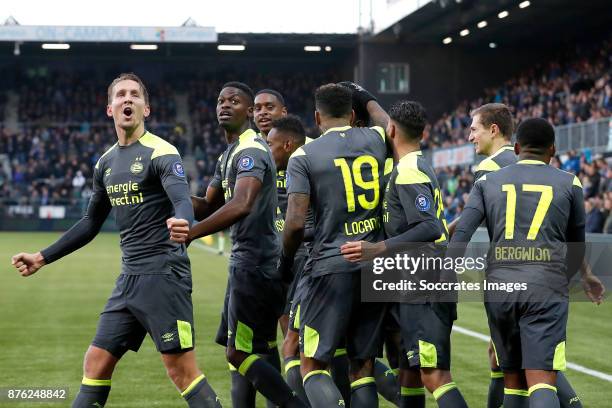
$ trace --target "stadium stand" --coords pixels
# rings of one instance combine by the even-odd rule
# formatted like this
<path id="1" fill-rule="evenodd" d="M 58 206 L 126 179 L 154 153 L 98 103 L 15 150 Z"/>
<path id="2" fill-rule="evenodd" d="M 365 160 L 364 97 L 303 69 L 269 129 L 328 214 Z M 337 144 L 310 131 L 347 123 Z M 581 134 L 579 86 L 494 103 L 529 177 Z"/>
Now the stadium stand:
<path id="1" fill-rule="evenodd" d="M 0 209 L 12 205 L 71 205 L 82 209 L 91 193 L 91 169 L 101 154 L 115 142 L 114 132 L 103 108 L 106 103 L 106 86 L 110 76 L 92 72 L 50 68 L 43 65 L 18 74 L 10 81 L 0 82 L 0 122 L 5 123 L 9 89 L 19 95 L 16 108 L 19 126 L 17 130 L 0 126 L 0 154 L 8 156 L 9 168 L 0 164 Z M 612 41 L 607 40 L 564 55 L 520 74 L 497 87 L 485 89 L 481 97 L 471 101 L 464 101 L 451 112 L 443 115 L 426 128 L 423 146 L 424 150 L 467 144 L 471 109 L 489 102 L 502 102 L 511 106 L 518 122 L 525 117 L 542 116 L 556 126 L 591 121 L 612 116 Z M 341 79 L 333 72 L 304 72 L 277 74 L 269 76 L 248 71 L 238 73 L 227 71 L 220 75 L 191 71 L 190 75 L 168 72 L 157 81 L 148 84 L 153 110 L 148 123 L 149 129 L 174 144 L 184 156 L 189 156 L 193 163 L 189 173 L 193 192 L 203 194 L 217 158 L 225 144 L 216 123 L 215 102 L 219 87 L 226 81 L 238 78 L 250 84 L 254 89 L 271 88 L 280 90 L 284 94 L 289 110 L 305 119 L 309 136 L 318 135 L 313 122 L 313 90 L 323 82 L 334 82 Z M 583 183 L 592 214 L 589 232 L 602 231 L 612 234 L 612 169 L 606 161 L 586 150 L 559 155 L 555 165 L 578 174 Z M 439 180 L 445 194 L 446 217 L 449 222 L 460 214 L 473 182 L 473 175 L 469 166 L 437 168 Z M 178 123 L 176 95 L 179 91 L 187 94 L 188 123 Z"/>

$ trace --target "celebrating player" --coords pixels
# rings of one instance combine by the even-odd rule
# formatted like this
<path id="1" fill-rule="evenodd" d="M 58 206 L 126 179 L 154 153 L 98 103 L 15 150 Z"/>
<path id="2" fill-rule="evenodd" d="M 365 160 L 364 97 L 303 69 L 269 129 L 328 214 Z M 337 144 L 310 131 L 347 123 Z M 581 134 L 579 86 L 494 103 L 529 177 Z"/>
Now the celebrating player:
<path id="1" fill-rule="evenodd" d="M 485 219 L 495 256 L 490 253 L 487 272 L 487 282 L 506 283 L 524 282 L 528 289 L 520 291 L 495 293 L 485 292 L 486 308 L 492 340 L 504 378 L 505 388 L 503 406 L 509 408 L 526 406 L 528 397 L 530 407 L 559 407 L 556 385 L 557 371 L 565 369 L 565 345 L 568 304 L 567 300 L 568 280 L 582 265 L 584 254 L 584 245 L 566 248 L 567 256 L 552 256 L 565 249 L 565 243 L 584 243 L 585 236 L 582 186 L 577 177 L 547 165 L 555 152 L 553 127 L 545 119 L 528 119 L 518 127 L 515 153 L 520 156 L 517 163 L 483 176 L 476 183 L 450 243 L 454 244 L 467 243 L 478 226 Z M 547 248 L 552 252 L 547 263 L 525 258 L 518 264 L 504 255 L 504 245 Z"/>
<path id="2" fill-rule="evenodd" d="M 285 371 L 288 384 L 303 400 L 307 401 L 300 372 L 299 349 L 298 340 L 300 299 L 306 285 L 306 279 L 302 280 L 302 272 L 308 258 L 308 250 L 305 243 L 299 247 L 296 254 L 291 276 L 292 280 L 288 291 L 285 314 L 290 307 L 289 327 L 283 343 L 283 356 L 285 364 Z M 310 139 L 306 137 L 304 128 L 299 118 L 293 115 L 288 116 L 272 121 L 272 127 L 267 136 L 267 141 L 278 170 L 277 187 L 279 203 L 279 212 L 277 220 L 277 227 L 282 234 L 284 222 L 287 206 L 285 173 L 290 156 Z M 307 221 L 306 228 L 312 231 L 312 221 L 311 216 Z"/>
<path id="3" fill-rule="evenodd" d="M 390 120 L 386 133 L 393 143 L 395 153 L 399 161 L 392 173 L 385 192 L 383 218 L 387 240 L 374 244 L 361 241 L 351 242 L 342 246 L 341 251 L 347 260 L 355 262 L 363 260 L 365 256 L 376 256 L 383 253 L 390 247 L 411 243 L 436 243 L 439 249 L 433 249 L 437 253 L 442 253 L 447 241 L 447 233 L 443 212 L 443 203 L 438 183 L 433 168 L 422 158 L 419 145 L 426 122 L 424 110 L 420 104 L 410 101 L 399 101 L 389 111 Z M 468 407 L 450 374 L 451 343 L 450 338 L 453 321 L 456 317 L 456 304 L 452 302 L 408 302 L 390 305 L 401 331 L 404 349 L 408 359 L 400 364 L 401 407 L 425 407 L 425 391 L 422 384 L 433 394 L 439 407 Z"/>
<path id="4" fill-rule="evenodd" d="M 302 240 L 307 210 L 311 206 L 315 220 L 312 257 L 304 273 L 310 277 L 306 292 L 302 297 L 300 307 L 300 336 L 301 370 L 307 396 L 312 408 L 345 406 L 343 398 L 326 370 L 341 342 L 346 339 L 348 356 L 351 360 L 351 407 L 378 407 L 378 400 L 373 373 L 373 358 L 377 355 L 384 308 L 377 304 L 361 304 L 360 299 L 360 281 L 359 266 L 346 261 L 339 252 L 339 247 L 350 238 L 376 242 L 382 235 L 380 215 L 380 194 L 387 149 L 383 128 L 350 128 L 353 116 L 351 91 L 342 85 L 328 84 L 318 88 L 315 95 L 315 120 L 323 134 L 317 139 L 296 150 L 290 158 L 288 166 L 288 206 L 283 237 L 283 251 L 280 270 L 290 270 L 296 251 Z M 364 103 L 378 106 L 373 97 L 368 96 Z M 352 225 L 367 225 L 373 228 L 353 228 Z"/>
<path id="5" fill-rule="evenodd" d="M 197 365 L 195 357 L 190 265 L 185 245 L 171 242 L 168 229 L 176 224 L 189 225 L 194 217 L 181 158 L 175 147 L 145 130 L 144 121 L 150 112 L 148 92 L 140 78 L 133 74 L 121 74 L 108 87 L 107 115 L 113 118 L 118 140 L 99 160 L 94 169 L 93 192 L 85 216 L 51 246 L 35 254 L 19 253 L 11 261 L 23 276 L 32 275 L 45 265 L 53 262 L 84 246 L 96 236 L 110 212 L 114 207 L 121 238 L 122 261 L 121 272 L 114 289 L 100 317 L 96 334 L 85 356 L 84 373 L 81 388 L 73 404 L 74 408 L 103 407 L 110 392 L 112 375 L 117 363 L 128 350 L 137 351 L 148 332 L 161 355 L 169 376 L 191 407 L 220 407 L 217 397 Z"/>
<path id="6" fill-rule="evenodd" d="M 277 321 L 282 312 L 284 301 L 281 277 L 276 275 L 279 246 L 278 239 L 274 226 L 274 221 L 277 205 L 275 177 L 276 169 L 266 142 L 249 127 L 253 112 L 254 92 L 246 85 L 239 82 L 229 82 L 224 85 L 218 97 L 216 111 L 219 124 L 223 128 L 228 147 L 218 160 L 214 177 L 206 192 L 206 197 L 193 200 L 197 219 L 204 219 L 190 228 L 188 241 L 231 227 L 232 250 L 230 255 L 228 293 L 224 307 L 224 315 L 227 320 L 226 358 L 261 394 L 281 407 L 303 407 L 303 403 L 294 395 L 277 370 L 256 354 L 269 352 L 269 340 L 275 338 Z M 173 231 L 185 233 L 185 226 L 177 226 Z M 244 401 L 234 401 L 235 406 L 243 406 Z"/>
<path id="7" fill-rule="evenodd" d="M 472 122 L 470 128 L 469 141 L 475 145 L 476 153 L 487 156 L 477 167 L 475 174 L 475 180 L 479 180 L 482 176 L 517 162 L 517 157 L 514 152 L 514 148 L 511 144 L 511 137 L 514 127 L 512 114 L 508 106 L 498 103 L 490 103 L 479 107 L 471 112 Z M 502 406 L 504 395 L 504 388 L 503 373 L 499 367 L 493 346 L 491 341 L 488 349 L 491 369 L 491 380 L 488 395 L 487 408 L 498 408 Z M 557 390 L 562 408 L 581 408 L 581 403 L 576 393 L 562 372 L 557 373 Z M 583 267 L 581 271 L 587 294 L 591 291 L 595 294 L 601 293 L 605 290 L 600 280 L 590 272 L 589 268 Z M 459 220 L 455 220 L 449 226 L 452 235 Z"/>

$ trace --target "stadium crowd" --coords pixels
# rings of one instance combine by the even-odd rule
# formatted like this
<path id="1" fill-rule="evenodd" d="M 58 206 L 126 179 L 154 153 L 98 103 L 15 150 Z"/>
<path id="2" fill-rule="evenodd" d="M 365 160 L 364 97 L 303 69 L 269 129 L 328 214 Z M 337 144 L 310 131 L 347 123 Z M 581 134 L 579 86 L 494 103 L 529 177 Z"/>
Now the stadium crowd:
<path id="1" fill-rule="evenodd" d="M 610 116 L 612 112 L 612 41 L 608 40 L 591 48 L 590 52 L 584 48 L 579 56 L 575 54 L 554 60 L 544 65 L 537 65 L 516 77 L 508 80 L 501 86 L 484 90 L 484 95 L 472 101 L 464 101 L 450 113 L 446 113 L 429 127 L 424 139 L 424 148 L 447 147 L 467 143 L 471 121 L 470 110 L 489 102 L 503 103 L 511 107 L 517 122 L 529 117 L 543 117 L 555 126 L 590 121 Z"/>
<path id="2" fill-rule="evenodd" d="M 17 110 L 20 123 L 27 123 L 17 133 L 0 126 L 0 154 L 8 155 L 8 167 L 0 165 L 0 193 L 2 205 L 31 204 L 79 204 L 87 200 L 91 193 L 91 170 L 101 154 L 115 142 L 114 131 L 106 116 L 106 81 L 90 73 L 69 73 L 44 69 L 32 69 L 20 75 L 12 86 L 20 95 Z M 489 102 L 502 102 L 511 107 L 517 121 L 534 116 L 544 117 L 556 126 L 595 120 L 612 115 L 612 41 L 606 41 L 591 50 L 557 59 L 545 65 L 535 67 L 495 88 L 485 89 L 483 97 L 464 102 L 429 125 L 424 133 L 423 150 L 468 143 L 471 109 Z M 223 78 L 204 75 L 182 78 L 177 89 L 186 90 L 193 137 L 190 150 L 185 136 L 186 125 L 177 123 L 177 109 L 174 89 L 167 80 L 151 86 L 149 95 L 154 109 L 147 125 L 150 130 L 174 144 L 183 155 L 192 152 L 196 171 L 190 175 L 193 191 L 202 196 L 213 172 L 215 163 L 225 144 L 215 115 L 216 95 L 221 84 L 237 75 L 227 72 Z M 605 160 L 594 157 L 588 152 L 572 152 L 556 157 L 554 165 L 578 174 L 584 185 L 588 216 L 587 231 L 612 233 L 612 168 Z M 282 91 L 290 111 L 306 121 L 308 135 L 315 137 L 318 133 L 312 121 L 313 91 L 320 83 L 340 80 L 332 73 L 312 73 L 266 76 L 243 73 L 238 76 L 255 89 L 272 88 Z M 461 213 L 473 181 L 472 168 L 460 166 L 438 169 L 438 176 L 445 193 L 446 217 L 449 222 Z M 0 92 L 0 121 L 2 121 L 7 101 L 6 93 Z"/>

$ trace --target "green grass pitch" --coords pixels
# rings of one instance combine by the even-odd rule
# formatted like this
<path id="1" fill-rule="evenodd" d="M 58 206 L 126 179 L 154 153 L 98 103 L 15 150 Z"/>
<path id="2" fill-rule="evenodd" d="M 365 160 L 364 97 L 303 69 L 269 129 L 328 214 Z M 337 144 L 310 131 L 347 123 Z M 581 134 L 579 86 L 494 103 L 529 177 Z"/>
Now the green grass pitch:
<path id="1" fill-rule="evenodd" d="M 88 246 L 28 278 L 21 278 L 10 264 L 10 256 L 19 251 L 36 251 L 52 242 L 59 235 L 51 233 L 16 233 L 2 232 L 0 236 L 0 258 L 3 262 L 0 271 L 0 387 L 68 386 L 72 398 L 78 390 L 82 373 L 82 357 L 94 334 L 99 313 L 111 291 L 119 270 L 120 255 L 117 234 L 102 234 Z M 227 259 L 193 246 L 190 250 L 193 274 L 197 356 L 201 367 L 226 407 L 231 406 L 229 394 L 230 383 L 223 348 L 213 343 L 225 288 Z M 163 366 L 151 340 L 147 337 L 139 353 L 127 353 L 115 371 L 108 407 L 177 407 L 186 406 L 165 374 Z M 612 374 L 612 304 L 608 302 L 599 307 L 585 303 L 571 305 L 568 338 L 568 360 L 592 369 Z M 459 333 L 453 333 L 453 374 L 470 407 L 484 407 L 489 379 L 486 343 Z M 612 383 L 568 369 L 566 374 L 582 399 L 585 407 L 608 407 L 612 399 Z M 482 333 L 487 332 L 482 304 L 460 304 L 458 325 Z M 64 407 L 69 403 L 14 403 L 0 402 L 1 407 Z M 427 406 L 435 406 L 431 396 Z M 381 400 L 381 407 L 391 407 Z M 261 399 L 258 406 L 265 406 Z"/>

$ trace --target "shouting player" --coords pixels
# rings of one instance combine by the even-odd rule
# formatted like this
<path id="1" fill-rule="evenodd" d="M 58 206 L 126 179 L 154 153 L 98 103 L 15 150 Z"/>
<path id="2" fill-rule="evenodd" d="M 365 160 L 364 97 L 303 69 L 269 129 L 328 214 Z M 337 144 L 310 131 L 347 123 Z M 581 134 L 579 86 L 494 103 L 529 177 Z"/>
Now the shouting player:
<path id="1" fill-rule="evenodd" d="M 104 407 L 110 391 L 112 374 L 117 363 L 129 349 L 137 352 L 146 334 L 150 335 L 160 353 L 169 376 L 191 407 L 220 407 L 216 395 L 197 366 L 195 357 L 190 264 L 185 245 L 170 241 L 168 229 L 176 225 L 189 225 L 193 220 L 193 211 L 181 158 L 175 147 L 145 130 L 144 122 L 150 113 L 148 93 L 140 78 L 133 74 L 121 74 L 108 87 L 107 115 L 113 118 L 119 141 L 99 159 L 94 170 L 93 192 L 85 216 L 51 246 L 35 254 L 20 253 L 13 257 L 13 263 L 23 276 L 32 275 L 45 265 L 53 262 L 84 246 L 96 236 L 113 207 L 121 238 L 122 261 L 121 272 L 114 289 L 100 317 L 96 334 L 85 356 L 83 381 L 80 390 L 73 404 L 73 408 Z"/>

